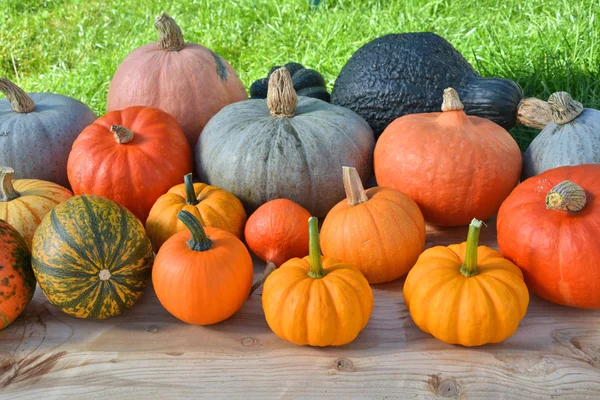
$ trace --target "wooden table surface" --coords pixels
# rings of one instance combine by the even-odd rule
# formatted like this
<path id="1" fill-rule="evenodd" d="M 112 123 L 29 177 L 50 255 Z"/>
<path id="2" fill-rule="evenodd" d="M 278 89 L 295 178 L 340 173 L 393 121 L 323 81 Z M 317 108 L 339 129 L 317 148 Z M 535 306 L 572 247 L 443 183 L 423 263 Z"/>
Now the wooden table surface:
<path id="1" fill-rule="evenodd" d="M 360 398 L 445 398 L 510 399 L 545 398 L 600 399 L 600 311 L 585 311 L 558 306 L 532 296 L 527 314 L 514 335 L 501 344 L 472 348 L 447 345 L 420 331 L 412 321 L 403 301 L 402 290 L 403 280 L 374 287 L 375 305 L 369 324 L 354 342 L 343 347 L 317 348 L 295 346 L 278 338 L 268 328 L 262 311 L 259 291 L 230 319 L 217 325 L 205 327 L 186 325 L 168 314 L 157 301 L 152 287 L 148 287 L 139 303 L 121 315 L 101 322 L 75 319 L 64 314 L 50 304 L 39 290 L 23 315 L 0 334 L 0 398 L 12 400 L 30 398 L 180 398 L 184 397 L 229 398 L 307 398 L 311 397 Z M 427 246 L 463 241 L 466 237 L 466 228 L 438 230 L 429 227 Z M 492 222 L 482 233 L 482 244 L 496 246 L 494 227 Z M 263 265 L 257 264 L 256 271 L 261 273 Z"/>

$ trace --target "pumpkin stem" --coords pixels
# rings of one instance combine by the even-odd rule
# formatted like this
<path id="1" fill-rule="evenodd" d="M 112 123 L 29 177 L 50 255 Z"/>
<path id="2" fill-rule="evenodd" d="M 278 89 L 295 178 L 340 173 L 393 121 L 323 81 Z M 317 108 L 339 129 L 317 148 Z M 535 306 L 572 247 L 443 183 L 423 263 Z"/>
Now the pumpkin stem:
<path id="1" fill-rule="evenodd" d="M 520 101 L 517 107 L 517 123 L 523 125 L 540 130 L 544 128 L 548 123 L 552 121 L 552 115 L 551 108 L 549 103 L 539 99 L 531 97 L 532 98 L 525 98 Z"/>
<path id="2" fill-rule="evenodd" d="M 0 78 L 0 91 L 4 94 L 11 105 L 14 112 L 21 113 L 28 113 L 34 111 L 36 107 L 33 101 L 22 89 L 12 82 L 5 78 Z"/>
<path id="3" fill-rule="evenodd" d="M 547 209 L 564 211 L 577 212 L 581 211 L 586 205 L 586 195 L 585 190 L 578 185 L 571 181 L 565 180 L 552 188 L 546 197 L 546 207 Z"/>
<path id="4" fill-rule="evenodd" d="M 309 218 L 308 222 L 309 228 L 309 253 L 310 269 L 308 273 L 309 277 L 317 279 L 321 278 L 326 275 L 322 265 L 320 244 L 319 240 L 318 223 L 318 218 L 313 216 Z"/>
<path id="5" fill-rule="evenodd" d="M 185 44 L 183 35 L 181 30 L 176 21 L 164 12 L 156 18 L 154 26 L 158 31 L 158 48 L 162 50 L 171 51 L 178 51 L 184 48 Z"/>
<path id="6" fill-rule="evenodd" d="M 249 297 L 261 286 L 262 286 L 265 281 L 270 274 L 277 269 L 277 267 L 273 262 L 269 261 L 266 265 L 263 274 L 260 279 L 255 282 L 252 286 L 250 292 Z"/>
<path id="7" fill-rule="evenodd" d="M 582 104 L 574 99 L 566 92 L 556 92 L 549 96 L 548 103 L 550 106 L 553 121 L 557 124 L 561 125 L 570 122 L 579 116 L 583 112 L 584 108 Z"/>
<path id="8" fill-rule="evenodd" d="M 125 144 L 131 142 L 135 136 L 134 132 L 129 129 L 122 126 L 116 125 L 112 125 L 110 131 L 113 132 L 116 141 L 121 144 Z"/>
<path id="9" fill-rule="evenodd" d="M 12 177 L 14 173 L 13 168 L 2 166 L 0 168 L 0 202 L 7 202 L 15 199 L 21 196 L 14 188 L 12 182 Z"/>
<path id="10" fill-rule="evenodd" d="M 291 76 L 289 72 L 285 67 L 281 67 L 273 72 L 270 77 L 268 82 L 267 103 L 271 115 L 281 118 L 289 118 L 294 116 L 298 98 L 292 82 Z"/>
<path id="11" fill-rule="evenodd" d="M 467 246 L 466 251 L 465 260 L 460 269 L 463 276 L 468 277 L 476 276 L 479 272 L 477 266 L 477 257 L 479 237 L 480 232 L 483 222 L 477 219 L 473 219 L 470 224 L 467 239 Z"/>
<path id="12" fill-rule="evenodd" d="M 464 106 L 460 100 L 459 96 L 456 90 L 452 88 L 446 88 L 443 93 L 443 101 L 441 109 L 443 112 L 450 111 L 459 111 L 464 109 Z"/>
<path id="13" fill-rule="evenodd" d="M 190 249 L 196 251 L 204 251 L 212 249 L 212 243 L 211 239 L 207 236 L 201 224 L 197 218 L 192 214 L 188 211 L 182 210 L 177 214 L 177 218 L 187 227 L 187 229 L 191 232 L 192 236 L 187 243 Z"/>
<path id="14" fill-rule="evenodd" d="M 368 201 L 368 197 L 365 191 L 361 180 L 355 168 L 343 166 L 343 178 L 344 186 L 349 205 L 354 206 Z"/>
<path id="15" fill-rule="evenodd" d="M 189 173 L 184 176 L 184 180 L 186 193 L 186 203 L 190 205 L 195 206 L 200 203 L 199 202 L 196 196 L 194 187 L 192 173 Z"/>

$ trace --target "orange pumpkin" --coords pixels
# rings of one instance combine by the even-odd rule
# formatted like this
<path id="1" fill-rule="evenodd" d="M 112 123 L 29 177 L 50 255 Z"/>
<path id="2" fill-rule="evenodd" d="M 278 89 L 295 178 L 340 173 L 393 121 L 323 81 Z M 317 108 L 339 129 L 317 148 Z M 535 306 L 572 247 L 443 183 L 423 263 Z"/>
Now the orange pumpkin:
<path id="1" fill-rule="evenodd" d="M 36 285 L 34 273 L 32 269 L 30 253 L 24 240 L 17 230 L 5 221 L 0 219 L 0 331 L 9 325 L 22 313 L 33 297 Z"/>
<path id="2" fill-rule="evenodd" d="M 12 180 L 14 169 L 7 167 L 0 167 L 0 218 L 6 221 L 14 227 L 23 237 L 30 250 L 32 241 L 36 229 L 45 215 L 55 206 L 73 196 L 71 192 L 65 188 L 52 182 L 34 179 L 26 179 Z"/>
<path id="3" fill-rule="evenodd" d="M 180 127 L 172 116 L 158 109 L 137 106 L 107 113 L 83 130 L 74 143 L 68 161 L 67 169 L 69 181 L 75 194 L 91 194 L 103 196 L 119 203 L 127 208 L 142 221 L 146 221 L 150 210 L 157 199 L 174 185 L 180 182 L 181 176 L 191 172 L 192 166 L 191 150 Z"/>
<path id="4" fill-rule="evenodd" d="M 416 203 L 406 195 L 392 188 L 376 187 L 365 191 L 356 170 L 350 167 L 343 167 L 343 176 L 347 199 L 340 202 L 327 214 L 321 230 L 320 241 L 324 256 L 340 259 L 360 269 L 370 283 L 374 284 L 392 281 L 406 274 L 415 263 L 424 248 L 426 235 L 424 219 Z"/>
<path id="5" fill-rule="evenodd" d="M 203 226 L 218 228 L 231 233 L 242 239 L 244 227 L 246 220 L 246 213 L 240 200 L 232 194 L 220 188 L 202 183 L 193 183 L 191 172 L 184 177 L 184 183 L 174 186 L 165 194 L 160 197 L 153 206 L 146 222 L 146 229 L 153 245 L 154 250 L 158 251 L 164 242 L 176 233 L 186 229 L 184 224 L 176 217 L 180 210 L 187 210 L 198 219 Z"/>
<path id="6" fill-rule="evenodd" d="M 579 308 L 600 309 L 600 248 L 599 244 L 600 230 L 600 165 L 580 165 L 561 167 L 549 170 L 528 179 L 519 185 L 505 201 L 499 211 L 497 221 L 497 233 L 499 247 L 504 255 L 520 267 L 531 291 L 540 297 L 559 304 Z"/>
<path id="7" fill-rule="evenodd" d="M 368 282 L 359 270 L 336 259 L 321 257 L 319 245 L 318 222 L 316 216 L 309 219 L 309 256 L 302 259 L 295 258 L 288 261 L 268 276 L 263 287 L 262 302 L 266 320 L 272 331 L 281 338 L 299 345 L 326 346 L 330 345 L 337 346 L 352 342 L 367 324 L 373 308 L 373 295 Z"/>
<path id="8" fill-rule="evenodd" d="M 182 32 L 173 19 L 164 13 L 156 19 L 155 27 L 158 31 L 158 42 L 148 44 L 133 51 L 120 64 L 113 77 L 108 92 L 107 107 L 108 111 L 119 110 L 130 106 L 139 105 L 158 108 L 173 115 L 184 131 L 190 146 L 194 146 L 207 121 L 222 108 L 231 103 L 248 99 L 245 88 L 232 66 L 228 62 L 211 50 L 195 43 L 185 43 Z"/>
<path id="9" fill-rule="evenodd" d="M 227 319 L 240 309 L 249 294 L 253 278 L 253 266 L 251 256 L 243 244 L 235 235 L 220 229 L 208 227 L 204 229 L 196 217 L 185 209 L 178 213 L 178 217 L 189 230 L 174 235 L 163 244 L 155 259 L 152 275 L 155 292 L 163 307 L 174 316 L 187 323 L 201 325 L 213 324 Z"/>
<path id="10" fill-rule="evenodd" d="M 415 324 L 422 330 L 447 343 L 474 346 L 501 342 L 513 334 L 526 313 L 529 301 L 528 291 L 519 268 L 496 251 L 486 246 L 477 246 L 482 221 L 474 219 L 471 224 L 466 242 L 445 247 L 437 246 L 424 251 L 407 277 L 403 289 L 405 303 Z"/>
<path id="11" fill-rule="evenodd" d="M 374 155 L 374 168 L 378 184 L 399 190 L 411 197 L 418 205 L 427 221 L 437 225 L 454 226 L 466 225 L 473 217 L 484 220 L 494 215 L 498 210 L 501 204 L 518 182 L 522 164 L 521 153 L 517 144 L 507 131 L 493 122 L 476 116 L 467 116 L 455 90 L 450 88 L 444 91 L 442 112 L 406 115 L 397 119 L 387 127 L 377 142 Z"/>

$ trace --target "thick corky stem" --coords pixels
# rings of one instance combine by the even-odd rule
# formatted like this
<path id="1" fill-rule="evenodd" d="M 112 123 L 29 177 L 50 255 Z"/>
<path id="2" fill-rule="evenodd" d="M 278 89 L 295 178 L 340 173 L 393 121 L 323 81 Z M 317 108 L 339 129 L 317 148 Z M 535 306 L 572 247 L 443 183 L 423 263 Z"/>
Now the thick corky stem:
<path id="1" fill-rule="evenodd" d="M 0 202 L 7 202 L 16 199 L 21 195 L 14 189 L 12 182 L 12 177 L 14 173 L 13 169 L 9 167 L 2 166 L 0 169 Z"/>
<path id="2" fill-rule="evenodd" d="M 349 167 L 343 166 L 343 181 L 345 190 L 349 205 L 354 206 L 368 201 L 368 197 L 365 191 L 361 180 L 355 168 L 353 167 Z"/>
<path id="3" fill-rule="evenodd" d="M 195 206 L 200 203 L 199 202 L 196 196 L 194 187 L 192 173 L 188 174 L 184 176 L 184 181 L 186 193 L 186 203 L 190 205 Z"/>
<path id="4" fill-rule="evenodd" d="M 477 257 L 479 238 L 480 230 L 483 223 L 479 220 L 473 219 L 469 227 L 467 239 L 467 245 L 465 257 L 465 260 L 460 269 L 463 276 L 467 277 L 471 277 L 479 274 L 477 266 Z"/>
<path id="5" fill-rule="evenodd" d="M 322 265 L 320 245 L 319 240 L 318 224 L 318 220 L 315 216 L 308 219 L 309 231 L 309 253 L 310 269 L 308 273 L 309 277 L 317 279 L 321 278 L 326 275 Z"/>
<path id="6" fill-rule="evenodd" d="M 574 99 L 566 92 L 556 92 L 551 95 L 548 100 L 548 103 L 551 109 L 552 119 L 556 124 L 565 124 L 572 121 L 582 113 L 584 108 L 582 104 Z"/>
<path id="7" fill-rule="evenodd" d="M 177 218 L 184 224 L 191 233 L 192 237 L 188 241 L 187 243 L 190 249 L 196 251 L 204 251 L 212 249 L 212 242 L 205 232 L 201 224 L 195 216 L 186 210 L 182 210 L 177 214 Z"/>
<path id="8" fill-rule="evenodd" d="M 35 105 L 33 101 L 22 89 L 12 82 L 5 78 L 0 78 L 0 90 L 6 97 L 11 105 L 12 109 L 18 113 L 27 113 L 31 112 L 35 110 Z"/>
<path id="9" fill-rule="evenodd" d="M 546 209 L 574 212 L 580 212 L 585 206 L 587 201 L 585 190 L 578 185 L 569 180 L 565 180 L 550 190 L 546 197 Z"/>
<path id="10" fill-rule="evenodd" d="M 548 123 L 552 121 L 552 114 L 550 104 L 542 100 L 532 97 L 530 98 L 525 98 L 521 100 L 517 108 L 517 123 L 529 127 L 542 130 Z"/>
<path id="11" fill-rule="evenodd" d="M 185 47 L 184 38 L 181 29 L 173 19 L 164 12 L 156 18 L 155 27 L 158 31 L 158 48 L 162 50 L 171 51 L 178 51 Z"/>
<path id="12" fill-rule="evenodd" d="M 112 131 L 116 141 L 121 144 L 125 144 L 131 142 L 135 136 L 134 132 L 122 126 L 116 125 L 112 125 L 111 128 L 111 133 Z"/>
<path id="13" fill-rule="evenodd" d="M 445 88 L 443 95 L 443 101 L 441 109 L 443 112 L 450 111 L 456 111 L 463 110 L 464 106 L 460 100 L 459 96 L 455 89 L 451 88 Z"/>
<path id="14" fill-rule="evenodd" d="M 269 261 L 268 261 L 265 267 L 263 274 L 260 279 L 255 282 L 252 286 L 250 292 L 249 297 L 261 286 L 262 286 L 265 281 L 270 274 L 277 269 L 277 267 L 273 262 Z"/>
<path id="15" fill-rule="evenodd" d="M 273 72 L 269 79 L 267 97 L 267 104 L 271 114 L 274 116 L 282 118 L 288 118 L 294 116 L 298 98 L 295 90 L 293 87 L 291 76 L 289 72 L 285 67 L 281 67 Z"/>

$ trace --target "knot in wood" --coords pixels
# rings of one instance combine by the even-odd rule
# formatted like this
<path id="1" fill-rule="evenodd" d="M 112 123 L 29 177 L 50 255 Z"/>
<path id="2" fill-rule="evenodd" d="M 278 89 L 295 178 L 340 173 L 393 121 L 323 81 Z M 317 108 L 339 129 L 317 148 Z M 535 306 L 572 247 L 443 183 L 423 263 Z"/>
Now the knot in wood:
<path id="1" fill-rule="evenodd" d="M 244 346 L 251 346 L 257 343 L 258 341 L 257 339 L 250 337 L 246 337 L 242 339 L 241 342 Z"/>
<path id="2" fill-rule="evenodd" d="M 336 360 L 334 364 L 334 368 L 339 371 L 347 372 L 351 372 L 355 370 L 353 363 L 349 360 L 344 358 L 339 358 L 341 359 Z"/>

